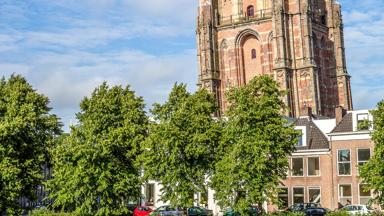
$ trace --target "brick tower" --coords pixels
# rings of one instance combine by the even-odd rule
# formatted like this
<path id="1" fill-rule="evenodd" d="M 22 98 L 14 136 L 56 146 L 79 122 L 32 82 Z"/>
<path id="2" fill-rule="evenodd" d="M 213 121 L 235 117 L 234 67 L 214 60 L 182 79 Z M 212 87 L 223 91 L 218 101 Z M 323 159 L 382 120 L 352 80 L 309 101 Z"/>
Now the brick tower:
<path id="1" fill-rule="evenodd" d="M 292 117 L 298 117 L 307 113 L 308 108 L 312 108 L 312 113 L 323 116 L 334 117 L 336 107 L 341 106 L 348 110 L 353 109 L 350 82 L 350 77 L 346 69 L 342 18 L 340 5 L 334 0 L 200 0 L 199 13 L 197 21 L 197 39 L 199 70 L 199 86 L 208 89 L 214 93 L 222 114 L 227 108 L 228 104 L 225 97 L 225 91 L 230 87 L 245 85 L 249 80 L 258 75 L 269 75 L 279 82 L 281 88 L 289 92 L 284 100 L 290 109 L 288 115 Z"/>

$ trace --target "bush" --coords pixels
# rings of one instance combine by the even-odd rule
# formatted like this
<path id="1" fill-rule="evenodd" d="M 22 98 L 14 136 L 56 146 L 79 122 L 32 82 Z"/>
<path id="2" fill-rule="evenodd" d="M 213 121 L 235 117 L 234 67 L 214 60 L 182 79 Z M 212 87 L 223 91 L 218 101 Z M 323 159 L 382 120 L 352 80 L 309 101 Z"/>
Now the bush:
<path id="1" fill-rule="evenodd" d="M 328 216 L 347 216 L 351 215 L 347 212 L 343 211 L 334 211 L 336 212 L 331 212 L 326 215 Z M 376 213 L 368 214 L 356 214 L 356 216 L 384 216 L 384 214 L 379 212 L 374 212 Z"/>
<path id="2" fill-rule="evenodd" d="M 349 216 L 349 213 L 345 211 L 334 211 L 336 212 L 331 212 L 326 215 L 329 216 L 327 215 L 331 216 Z"/>
<path id="3" fill-rule="evenodd" d="M 278 212 L 269 213 L 264 215 L 271 216 L 305 216 L 305 214 L 300 212 L 282 212 L 276 211 Z"/>
<path id="4" fill-rule="evenodd" d="M 28 216 L 74 216 L 77 215 L 73 213 L 57 212 L 51 211 L 47 209 L 37 209 L 39 210 L 34 210 L 28 214 L 30 215 Z"/>

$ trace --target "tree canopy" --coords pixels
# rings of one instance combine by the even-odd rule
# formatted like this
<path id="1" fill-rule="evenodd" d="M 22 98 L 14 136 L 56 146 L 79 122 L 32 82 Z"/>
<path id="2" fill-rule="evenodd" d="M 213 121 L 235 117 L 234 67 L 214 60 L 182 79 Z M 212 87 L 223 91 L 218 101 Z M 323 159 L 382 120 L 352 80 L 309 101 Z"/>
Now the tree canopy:
<path id="1" fill-rule="evenodd" d="M 367 184 L 366 187 L 367 190 L 374 190 L 375 196 L 376 197 L 372 200 L 380 205 L 384 205 L 384 101 L 380 101 L 377 106 L 377 109 L 370 111 L 373 116 L 373 126 L 374 130 L 372 134 L 372 140 L 375 145 L 374 150 L 374 154 L 372 158 L 360 168 L 360 175 L 363 180 L 363 182 Z"/>
<path id="2" fill-rule="evenodd" d="M 21 207 L 18 201 L 23 197 L 31 200 L 35 200 L 35 190 L 41 183 L 43 179 L 43 172 L 42 167 L 49 162 L 49 148 L 52 146 L 55 136 L 61 133 L 61 125 L 56 115 L 50 113 L 51 109 L 48 105 L 49 101 L 47 97 L 35 91 L 29 83 L 21 75 L 13 75 L 7 80 L 3 77 L 0 81 L 0 216 L 4 213 L 8 215 L 21 215 Z"/>
<path id="3" fill-rule="evenodd" d="M 157 180 L 162 184 L 161 197 L 163 201 L 169 201 L 172 205 L 184 207 L 188 207 L 192 206 L 194 201 L 193 194 L 199 192 L 206 193 L 207 189 L 206 178 L 213 166 L 214 151 L 219 141 L 220 133 L 219 122 L 212 117 L 217 110 L 213 96 L 205 90 L 200 90 L 192 94 L 188 93 L 184 84 L 175 84 L 167 100 L 163 105 L 155 104 L 152 110 L 154 121 L 150 126 L 150 134 L 143 147 L 145 148 L 142 157 L 145 179 Z"/>
<path id="4" fill-rule="evenodd" d="M 281 115 L 281 111 L 286 107 L 281 99 L 285 94 L 278 89 L 278 84 L 273 80 L 266 76 L 261 76 L 253 78 L 247 85 L 237 88 L 233 88 L 228 91 L 227 95 L 229 106 L 226 116 L 227 120 L 225 124 L 218 154 L 218 158 L 211 181 L 211 186 L 215 191 L 215 198 L 221 207 L 231 207 L 245 215 L 250 205 L 259 204 L 260 206 L 263 202 L 276 197 L 277 187 L 281 178 L 285 177 L 288 169 L 288 157 L 293 151 L 297 140 L 298 132 L 294 130 L 294 126 L 288 123 L 286 119 Z"/>
<path id="5" fill-rule="evenodd" d="M 68 211 L 72 211 L 81 215 L 123 215 L 127 214 L 126 202 L 132 199 L 138 200 L 140 196 L 140 169 L 136 163 L 137 157 L 140 153 L 140 146 L 147 134 L 147 128 L 148 120 L 145 113 L 143 100 L 127 87 L 118 86 L 110 87 L 104 83 L 94 90 L 90 98 L 84 98 L 80 105 L 81 111 L 77 114 L 78 124 L 71 127 L 71 134 L 59 144 L 54 151 L 54 168 L 53 179 L 48 182 L 52 192 L 49 196 L 55 200 L 53 206 Z"/>

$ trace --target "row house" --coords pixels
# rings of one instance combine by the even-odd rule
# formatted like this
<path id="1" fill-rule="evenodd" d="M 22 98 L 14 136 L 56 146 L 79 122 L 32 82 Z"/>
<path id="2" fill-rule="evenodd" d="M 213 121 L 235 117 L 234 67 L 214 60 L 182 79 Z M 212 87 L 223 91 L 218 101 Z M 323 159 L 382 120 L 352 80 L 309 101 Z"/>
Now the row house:
<path id="1" fill-rule="evenodd" d="M 368 110 L 350 111 L 346 111 L 341 108 L 337 108 L 335 118 L 329 118 L 312 115 L 310 108 L 303 112 L 304 116 L 292 120 L 296 130 L 300 130 L 302 134 L 297 143 L 295 152 L 289 158 L 290 169 L 288 171 L 286 178 L 281 180 L 279 197 L 280 201 L 279 205 L 275 204 L 265 204 L 264 207 L 268 212 L 282 210 L 297 203 L 308 203 L 306 202 L 318 203 L 322 206 L 333 210 L 348 203 L 355 204 L 367 204 L 373 193 L 364 190 L 364 185 L 359 177 L 359 166 L 367 162 L 373 153 L 373 145 L 370 134 L 372 128 L 363 123 L 373 119 Z M 142 203 L 149 206 L 156 207 L 167 204 L 160 200 L 161 186 L 158 182 L 150 181 L 142 188 L 143 198 Z M 217 204 L 214 198 L 214 191 L 209 189 L 207 194 L 195 194 L 196 205 L 201 205 L 213 210 L 214 215 L 222 215 L 223 212 Z M 365 125 L 365 128 L 358 125 Z"/>
<path id="2" fill-rule="evenodd" d="M 295 151 L 290 158 L 290 169 L 286 179 L 281 181 L 280 205 L 271 205 L 267 208 L 272 211 L 286 208 L 291 205 L 298 203 L 310 202 L 319 203 L 324 207 L 334 210 L 346 204 L 367 204 L 372 196 L 372 192 L 366 190 L 359 175 L 359 167 L 368 161 L 372 154 L 374 145 L 371 139 L 371 127 L 367 124 L 363 124 L 373 119 L 368 110 L 351 111 L 347 112 L 341 108 L 337 108 L 335 119 L 320 119 L 310 115 L 301 117 L 295 121 L 295 127 L 303 133 L 300 138 Z"/>

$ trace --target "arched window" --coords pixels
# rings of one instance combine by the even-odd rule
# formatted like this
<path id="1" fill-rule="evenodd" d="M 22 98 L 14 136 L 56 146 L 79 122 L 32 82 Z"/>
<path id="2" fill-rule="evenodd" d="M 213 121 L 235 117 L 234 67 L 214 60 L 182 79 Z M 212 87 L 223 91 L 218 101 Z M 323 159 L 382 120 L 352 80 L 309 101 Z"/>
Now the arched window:
<path id="1" fill-rule="evenodd" d="M 256 59 L 256 51 L 257 50 L 253 49 L 251 51 L 251 57 L 252 59 Z"/>
<path id="2" fill-rule="evenodd" d="M 251 5 L 247 7 L 247 16 L 249 17 L 253 17 L 254 15 L 254 7 Z"/>

